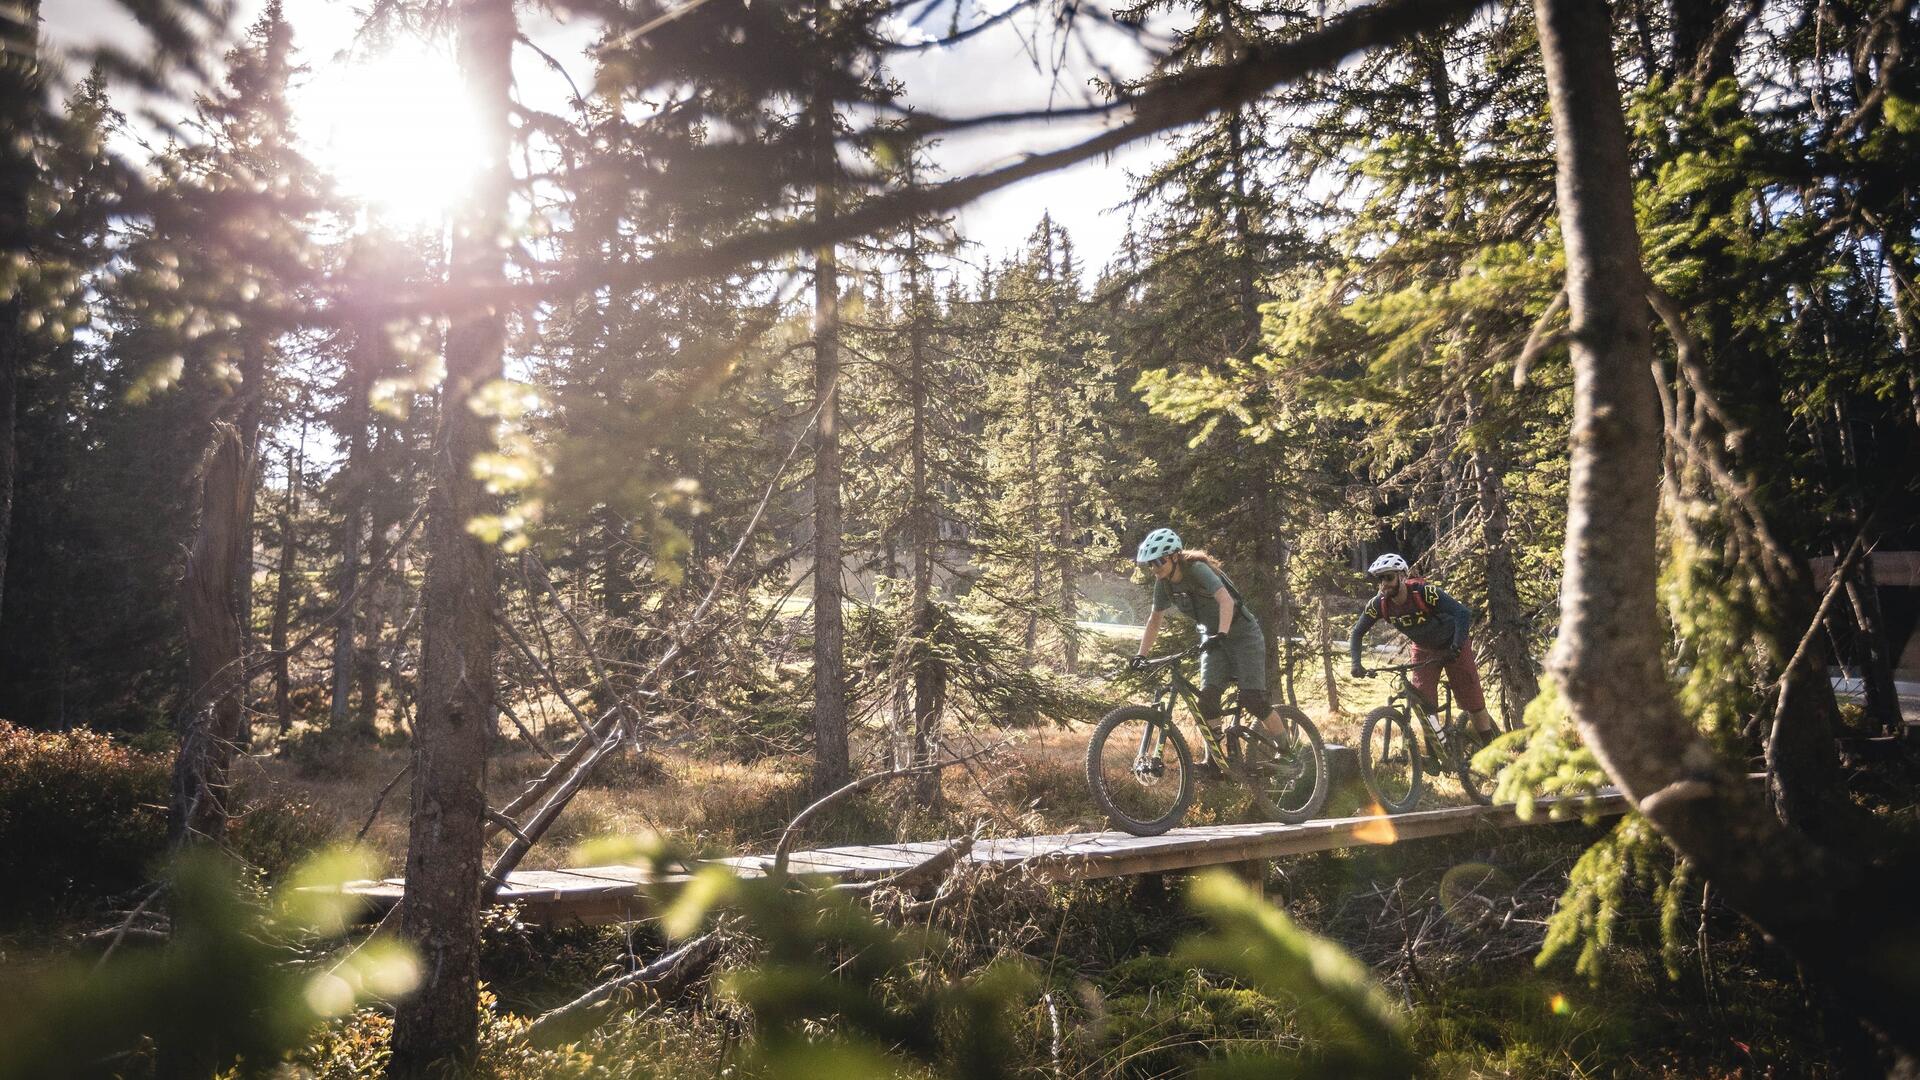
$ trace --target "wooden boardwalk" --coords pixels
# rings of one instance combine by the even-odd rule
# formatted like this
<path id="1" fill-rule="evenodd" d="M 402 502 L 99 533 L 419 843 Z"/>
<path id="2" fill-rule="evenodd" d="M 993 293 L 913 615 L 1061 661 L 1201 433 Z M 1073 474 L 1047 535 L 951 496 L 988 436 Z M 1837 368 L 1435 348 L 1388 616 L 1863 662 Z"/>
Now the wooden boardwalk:
<path id="1" fill-rule="evenodd" d="M 1381 845 L 1479 830 L 1554 823 L 1552 813 L 1560 803 L 1572 815 L 1615 816 L 1627 810 L 1626 797 L 1610 789 L 1590 800 L 1539 799 L 1532 820 L 1522 821 L 1510 806 L 1461 806 L 1388 816 L 1323 819 L 1298 825 L 1258 823 L 1176 829 L 1158 837 L 1137 837 L 1117 832 L 1066 834 L 985 840 L 976 843 L 963 861 L 981 867 L 1021 870 L 1047 881 L 1068 881 L 1183 870 L 1354 847 Z M 562 925 L 624 922 L 645 916 L 644 887 L 685 879 L 685 874 L 654 880 L 643 867 L 613 866 L 513 872 L 498 902 L 518 904 L 528 922 Z M 879 878 L 913 867 L 949 847 L 948 841 L 844 846 L 790 853 L 788 872 L 839 881 Z M 398 901 L 404 884 L 401 879 L 349 883 L 347 889 L 380 911 Z M 772 865 L 771 855 L 748 855 L 716 860 L 749 877 L 765 874 Z"/>

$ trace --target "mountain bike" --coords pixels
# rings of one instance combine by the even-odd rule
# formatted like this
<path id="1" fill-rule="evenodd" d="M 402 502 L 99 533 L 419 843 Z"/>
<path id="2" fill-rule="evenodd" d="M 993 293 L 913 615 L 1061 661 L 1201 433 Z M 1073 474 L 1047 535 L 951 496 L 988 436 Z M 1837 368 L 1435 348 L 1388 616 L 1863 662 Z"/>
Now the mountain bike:
<path id="1" fill-rule="evenodd" d="M 1421 796 L 1426 775 L 1452 771 L 1459 779 L 1465 794 L 1476 803 L 1489 806 L 1497 773 L 1511 753 L 1485 771 L 1473 763 L 1481 744 L 1474 741 L 1467 714 L 1454 712 L 1450 685 L 1443 687 L 1437 709 L 1430 709 L 1422 693 L 1413 684 L 1407 674 L 1422 667 L 1441 665 L 1440 659 L 1367 670 L 1363 673 L 1395 675 L 1399 685 L 1385 706 L 1370 711 L 1363 722 L 1360 751 L 1360 768 L 1363 781 L 1375 800 L 1390 814 L 1412 810 Z M 1416 718 L 1425 743 L 1418 742 L 1409 715 Z"/>
<path id="2" fill-rule="evenodd" d="M 1220 730 L 1200 716 L 1197 688 L 1182 670 L 1182 662 L 1199 654 L 1197 647 L 1147 662 L 1144 671 L 1165 677 L 1150 704 L 1118 707 L 1099 722 L 1089 742 L 1086 765 L 1089 784 L 1096 801 L 1116 827 L 1138 836 L 1158 835 L 1177 825 L 1191 806 L 1199 769 L 1173 715 L 1176 703 L 1185 702 L 1213 764 L 1251 794 L 1254 806 L 1270 819 L 1296 824 L 1313 818 L 1328 796 L 1323 736 L 1299 709 L 1283 705 L 1274 707 L 1286 729 L 1277 736 L 1267 732 L 1237 703 L 1219 718 L 1226 722 Z"/>

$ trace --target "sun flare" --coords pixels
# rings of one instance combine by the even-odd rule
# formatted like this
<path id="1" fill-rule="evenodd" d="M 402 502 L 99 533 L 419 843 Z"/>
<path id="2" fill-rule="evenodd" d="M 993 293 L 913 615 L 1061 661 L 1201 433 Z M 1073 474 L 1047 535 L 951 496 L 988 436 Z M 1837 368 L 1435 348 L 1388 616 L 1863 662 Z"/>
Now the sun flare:
<path id="1" fill-rule="evenodd" d="M 479 164 L 479 125 L 453 59 L 444 49 L 419 41 L 398 41 L 380 54 L 332 63 L 311 84 L 303 112 L 318 163 L 334 176 L 343 193 L 384 219 L 399 224 L 426 225 L 439 221 L 468 191 Z"/>

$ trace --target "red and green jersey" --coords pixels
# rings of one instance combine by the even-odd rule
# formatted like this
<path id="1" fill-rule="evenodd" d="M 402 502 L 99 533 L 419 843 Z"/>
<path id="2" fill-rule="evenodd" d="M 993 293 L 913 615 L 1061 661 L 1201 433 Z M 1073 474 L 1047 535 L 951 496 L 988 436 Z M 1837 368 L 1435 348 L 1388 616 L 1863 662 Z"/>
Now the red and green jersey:
<path id="1" fill-rule="evenodd" d="M 1359 662 L 1362 640 L 1369 629 L 1378 621 L 1387 621 L 1416 644 L 1433 648 L 1464 648 L 1475 616 L 1473 611 L 1443 591 L 1439 586 L 1420 579 L 1407 579 L 1405 599 L 1398 600 L 1377 595 L 1368 601 L 1351 634 L 1350 651 L 1355 662 Z"/>

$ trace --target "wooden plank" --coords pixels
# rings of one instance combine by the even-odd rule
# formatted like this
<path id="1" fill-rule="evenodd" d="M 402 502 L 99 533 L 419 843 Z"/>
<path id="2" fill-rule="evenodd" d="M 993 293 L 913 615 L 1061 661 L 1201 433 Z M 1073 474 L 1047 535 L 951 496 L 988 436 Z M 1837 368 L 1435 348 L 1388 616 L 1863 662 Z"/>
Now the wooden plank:
<path id="1" fill-rule="evenodd" d="M 1115 832 L 1075 833 L 984 840 L 975 846 L 967 861 L 996 867 L 1027 866 L 1043 880 L 1064 881 L 1174 871 L 1378 844 L 1390 844 L 1475 830 L 1550 823 L 1557 807 L 1576 817 L 1586 813 L 1606 817 L 1624 812 L 1629 804 L 1624 796 L 1612 790 L 1591 799 L 1539 799 L 1534 819 L 1522 822 L 1512 807 L 1459 806 L 1389 816 L 1363 816 L 1320 820 L 1302 824 L 1242 823 L 1178 829 L 1154 838 Z M 687 873 L 672 872 L 657 879 L 644 867 L 615 865 L 515 872 L 501 893 L 502 902 L 518 903 L 528 921 L 560 925 L 626 921 L 645 915 L 646 885 L 685 882 Z M 796 874 L 841 879 L 876 876 L 908 868 L 945 849 L 952 841 L 926 841 L 892 845 L 852 845 L 791 853 L 788 867 Z M 345 890 L 368 901 L 378 911 L 400 900 L 404 882 L 391 879 L 349 883 Z M 712 860 L 745 876 L 760 876 L 772 862 L 770 855 L 753 855 Z"/>
<path id="2" fill-rule="evenodd" d="M 826 876 L 835 878 L 885 875 L 918 860 L 899 859 L 886 860 L 846 858 L 833 852 L 790 852 L 787 873 L 798 876 Z M 715 860 L 705 865 L 724 865 L 739 871 L 760 875 L 771 872 L 773 861 L 772 856 L 754 855 L 729 857 Z"/>
<path id="3" fill-rule="evenodd" d="M 881 871 L 891 871 L 916 863 L 924 858 L 910 851 L 903 850 L 903 845 L 872 845 L 868 846 L 843 846 L 812 850 L 802 853 L 795 853 L 789 858 L 804 854 L 811 857 L 828 859 L 844 863 L 849 869 L 867 869 Z"/>

